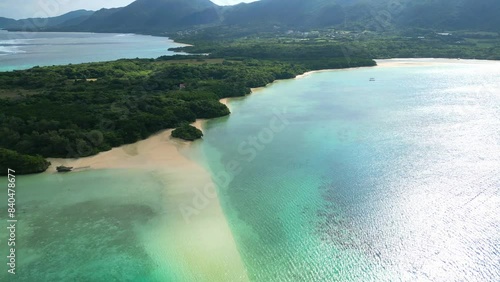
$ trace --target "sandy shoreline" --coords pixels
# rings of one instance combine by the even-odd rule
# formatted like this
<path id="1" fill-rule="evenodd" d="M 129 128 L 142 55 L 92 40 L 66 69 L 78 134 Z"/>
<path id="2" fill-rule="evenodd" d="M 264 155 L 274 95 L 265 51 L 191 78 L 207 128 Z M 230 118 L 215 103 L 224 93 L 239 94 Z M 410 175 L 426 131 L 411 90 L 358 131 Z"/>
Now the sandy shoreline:
<path id="1" fill-rule="evenodd" d="M 147 247 L 152 256 L 161 260 L 161 265 L 170 265 L 176 260 L 178 270 L 189 272 L 196 281 L 248 281 L 245 267 L 225 215 L 222 210 L 211 174 L 195 160 L 190 159 L 193 148 L 200 141 L 188 142 L 171 137 L 172 128 L 155 134 L 144 140 L 131 144 L 121 146 L 94 156 L 76 159 L 49 158 L 51 165 L 46 173 L 51 174 L 56 174 L 56 166 L 63 165 L 76 168 L 73 173 L 88 170 L 117 169 L 137 169 L 154 176 L 155 180 L 162 184 L 163 190 L 159 198 L 163 199 L 164 205 L 168 212 L 165 216 L 157 219 L 154 230 L 149 236 Z M 204 123 L 208 120 L 198 119 L 192 125 L 202 130 Z M 176 255 L 167 259 L 164 254 L 170 253 Z M 228 99 L 222 99 L 221 103 L 228 105 Z"/>
<path id="2" fill-rule="evenodd" d="M 409 58 L 399 59 L 373 59 L 377 64 L 376 66 L 358 67 L 339 69 L 327 69 L 310 71 L 299 75 L 291 79 L 301 79 L 317 73 L 341 71 L 352 70 L 363 68 L 382 67 L 393 67 L 416 66 L 434 66 L 446 64 L 471 64 L 498 63 L 498 61 L 484 60 L 458 59 L 434 58 Z M 276 80 L 263 87 L 251 88 L 251 93 L 245 96 L 239 97 L 233 97 L 220 99 L 219 101 L 227 106 L 231 111 L 230 101 L 234 99 L 242 99 L 249 95 L 253 95 L 263 90 L 267 87 L 277 82 L 289 80 L 290 79 L 284 79 L 280 80 Z M 205 121 L 207 120 L 200 120 L 192 124 L 201 130 Z"/>
<path id="3" fill-rule="evenodd" d="M 55 173 L 55 166 L 62 165 L 71 166 L 76 168 L 85 167 L 92 169 L 125 168 L 152 168 L 161 164 L 174 165 L 184 165 L 188 163 L 194 163 L 194 161 L 187 159 L 180 151 L 189 149 L 190 143 L 170 137 L 172 129 L 169 129 L 156 134 L 144 140 L 132 144 L 120 146 L 109 151 L 100 153 L 94 156 L 77 159 L 65 159 L 49 158 L 52 164 L 46 172 Z M 470 60 L 422 58 L 424 59 L 388 59 L 374 60 L 378 63 L 376 67 L 424 66 L 444 64 L 468 64 L 479 63 L 484 64 L 485 62 L 496 63 L 499 61 Z M 348 70 L 350 69 L 326 69 L 307 72 L 292 79 L 300 79 L 317 73 Z M 207 120 L 200 119 L 195 121 L 192 125 L 203 131 L 204 124 Z M 281 81 L 277 80 L 265 86 L 257 88 L 252 88 L 250 96 L 260 92 L 271 84 Z M 219 100 L 229 108 L 231 99 L 241 99 L 247 96 L 221 99 Z"/>
<path id="4" fill-rule="evenodd" d="M 170 136 L 172 129 L 163 131 L 148 138 L 135 143 L 121 146 L 105 152 L 102 152 L 94 156 L 76 159 L 48 158 L 52 164 L 47 171 L 50 173 L 55 173 L 55 167 L 59 165 L 71 166 L 77 169 L 84 167 L 91 169 L 124 168 L 151 168 L 162 163 L 166 164 L 171 163 L 175 163 L 182 164 L 188 161 L 179 153 L 179 149 L 185 146 L 184 142 L 171 139 Z"/>
<path id="5" fill-rule="evenodd" d="M 192 144 L 183 140 L 171 137 L 171 132 L 175 129 L 167 129 L 153 135 L 145 139 L 132 144 L 123 145 L 93 156 L 85 157 L 76 159 L 58 158 L 46 158 L 51 164 L 45 173 L 56 173 L 56 167 L 61 165 L 73 167 L 78 171 L 92 169 L 109 169 L 140 168 L 149 169 L 154 168 L 160 165 L 181 166 L 197 164 L 196 161 L 190 160 L 181 152 L 187 152 Z M 191 125 L 203 131 L 203 127 L 207 119 L 198 119 Z M 229 97 L 218 100 L 229 108 Z M 264 89 L 264 86 L 259 88 L 252 88 L 252 93 Z"/>
<path id="6" fill-rule="evenodd" d="M 71 166 L 76 168 L 87 167 L 91 169 L 124 168 L 143 168 L 154 167 L 160 163 L 181 164 L 192 161 L 186 159 L 180 152 L 181 149 L 187 149 L 190 144 L 181 140 L 175 139 L 170 137 L 172 129 L 169 129 L 156 134 L 144 140 L 132 144 L 120 146 L 109 151 L 100 153 L 94 156 L 77 159 L 48 158 L 52 164 L 46 172 L 55 173 L 55 166 L 62 165 Z M 443 64 L 486 63 L 484 62 L 499 63 L 495 61 L 469 60 L 447 59 L 425 59 L 388 59 L 374 60 L 378 63 L 376 67 L 424 66 L 429 66 Z M 347 70 L 349 69 L 327 69 L 323 70 L 310 71 L 295 77 L 294 79 L 300 79 L 316 73 Z M 192 125 L 202 130 L 206 120 L 200 119 L 195 121 Z M 268 86 L 279 81 L 278 80 L 263 87 L 255 88 L 251 88 L 251 95 L 260 92 Z M 246 96 L 239 97 L 219 99 L 224 104 L 229 108 L 231 99 L 240 99 Z M 160 149 L 161 154 L 157 153 Z"/>
<path id="7" fill-rule="evenodd" d="M 132 144 L 126 145 L 89 157 L 77 159 L 49 159 L 52 164 L 46 173 L 55 173 L 55 167 L 59 165 L 71 166 L 76 168 L 85 167 L 92 169 L 142 169 L 153 171 L 162 178 L 165 183 L 165 193 L 169 196 L 166 205 L 174 207 L 176 227 L 173 236 L 170 230 L 163 230 L 157 235 L 166 234 L 170 242 L 175 242 L 175 246 L 165 243 L 165 248 L 174 248 L 196 266 L 209 257 L 212 261 L 210 268 L 218 268 L 217 272 L 223 273 L 235 281 L 244 281 L 248 279 L 235 242 L 215 193 L 209 200 L 209 205 L 203 209 L 199 216 L 194 217 L 188 225 L 179 212 L 178 206 L 193 201 L 193 189 L 202 189 L 208 185 L 213 185 L 212 177 L 208 171 L 195 161 L 187 157 L 194 144 L 170 137 L 172 128 L 156 134 L 144 140 Z M 447 59 L 391 59 L 387 60 L 376 60 L 378 67 L 420 66 L 456 63 L 484 63 L 484 61 Z M 300 79 L 316 73 L 347 70 L 346 69 L 311 71 L 298 76 L 294 79 Z M 197 120 L 193 125 L 202 130 L 206 120 Z M 231 98 L 224 98 L 219 101 L 231 109 L 230 104 Z M 251 95 L 261 91 L 268 86 L 252 89 Z M 236 271 L 232 273 L 223 272 L 228 267 Z M 239 100 L 245 97 L 234 97 Z M 199 271 L 209 271 L 209 269 L 203 269 Z M 222 279 L 222 277 L 215 277 L 214 279 Z M 221 265 L 225 269 L 220 269 Z"/>
<path id="8" fill-rule="evenodd" d="M 311 75 L 317 73 L 353 70 L 362 68 L 383 67 L 393 67 L 416 66 L 434 66 L 448 64 L 481 64 L 488 63 L 492 64 L 499 63 L 499 61 L 489 60 L 458 59 L 434 58 L 410 58 L 406 59 L 374 59 L 377 64 L 376 66 L 358 67 L 339 69 L 327 69 L 311 71 L 305 73 L 297 76 L 293 79 L 300 79 Z"/>
<path id="9" fill-rule="evenodd" d="M 493 64 L 498 63 L 498 61 L 488 60 L 459 59 L 458 58 L 454 59 L 438 58 L 407 58 L 403 59 L 376 59 L 377 65 L 379 67 L 391 67 L 414 66 L 432 66 L 448 64 L 483 64 L 488 63 Z"/>
<path id="10" fill-rule="evenodd" d="M 163 201 L 168 213 L 157 219 L 155 231 L 151 234 L 147 245 L 152 257 L 164 260 L 161 264 L 168 265 L 175 261 L 179 264 L 181 269 L 193 273 L 198 281 L 205 281 L 209 277 L 215 281 L 248 281 L 245 268 L 240 256 L 237 246 L 222 209 L 213 182 L 211 174 L 195 161 L 186 157 L 194 144 L 170 137 L 172 129 L 161 132 L 136 143 L 122 146 L 94 156 L 77 159 L 49 159 L 52 164 L 47 173 L 55 173 L 55 166 L 62 165 L 76 167 L 90 167 L 87 169 L 139 169 L 152 176 L 163 188 L 162 193 L 157 197 Z M 204 120 L 196 120 L 195 126 L 202 127 Z M 173 254 L 167 261 L 164 254 Z"/>

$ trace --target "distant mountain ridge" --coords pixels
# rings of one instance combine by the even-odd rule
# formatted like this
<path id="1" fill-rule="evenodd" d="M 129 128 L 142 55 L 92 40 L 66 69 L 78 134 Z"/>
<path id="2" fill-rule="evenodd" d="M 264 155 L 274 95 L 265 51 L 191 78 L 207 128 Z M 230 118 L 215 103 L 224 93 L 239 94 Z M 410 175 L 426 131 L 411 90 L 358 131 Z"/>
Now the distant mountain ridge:
<path id="1" fill-rule="evenodd" d="M 34 31 L 50 29 L 56 27 L 63 25 L 68 25 L 75 26 L 80 24 L 94 14 L 94 11 L 84 10 L 77 10 L 59 16 L 46 18 L 30 18 L 17 20 L 5 18 L 0 18 L 0 28 L 11 30 L 30 31 Z"/>
<path id="2" fill-rule="evenodd" d="M 461 29 L 476 29 L 492 31 L 500 31 L 500 1 L 496 0 L 422 0 L 418 1 L 410 0 L 312 0 L 305 1 L 294 0 L 262 0 L 257 2 L 235 5 L 225 16 L 225 24 L 275 24 L 298 28 L 325 27 L 342 27 L 348 29 L 367 29 L 414 28 L 434 28 L 454 30 Z"/>
<path id="3" fill-rule="evenodd" d="M 306 29 L 332 27 L 349 30 L 393 30 L 408 28 L 427 28 L 445 30 L 465 30 L 500 31 L 500 0 L 492 0 L 380 0 L 264 0 L 230 6 L 219 6 L 208 0 L 137 0 L 124 8 L 104 9 L 94 12 L 80 10 L 58 17 L 50 18 L 45 29 L 57 31 L 122 32 L 151 33 L 168 32 L 210 26 L 256 26 L 265 29 L 275 28 Z M 11 19 L 0 18 L 0 28 L 15 29 L 23 22 L 17 21 L 14 25 Z"/>
<path id="4" fill-rule="evenodd" d="M 16 20 L 8 18 L 0 17 L 0 28 L 3 28 L 16 23 Z"/>
<path id="5" fill-rule="evenodd" d="M 149 29 L 153 31 L 193 26 L 198 25 L 216 23 L 219 21 L 219 7 L 208 0 L 138 0 L 125 7 L 112 10 L 101 10 L 97 12 L 77 27 L 78 29 L 88 31 L 95 31 L 120 32 L 124 31 L 129 32 L 137 32 Z"/>

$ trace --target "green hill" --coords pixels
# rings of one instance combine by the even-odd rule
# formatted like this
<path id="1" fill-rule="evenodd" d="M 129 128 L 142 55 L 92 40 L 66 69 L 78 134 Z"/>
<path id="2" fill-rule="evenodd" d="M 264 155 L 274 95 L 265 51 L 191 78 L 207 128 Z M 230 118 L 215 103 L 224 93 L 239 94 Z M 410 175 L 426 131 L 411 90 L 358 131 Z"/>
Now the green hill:
<path id="1" fill-rule="evenodd" d="M 182 0 L 138 0 L 123 8 L 110 10 L 104 9 L 97 12 L 87 20 L 75 27 L 78 30 L 92 31 L 121 32 L 150 32 L 163 31 L 167 29 L 181 28 L 196 25 L 217 23 L 219 20 L 218 6 L 207 0 L 192 0 L 188 1 Z"/>
<path id="2" fill-rule="evenodd" d="M 465 29 L 491 31 L 500 31 L 500 1 L 494 0 L 428 0 L 418 1 L 402 0 L 398 1 L 390 0 L 311 0 L 307 1 L 293 0 L 263 0 L 253 3 L 236 5 L 227 10 L 224 16 L 224 23 L 232 25 L 275 25 L 293 28 L 334 27 L 349 29 L 366 29 L 371 30 L 409 28 L 435 28 L 452 30 Z"/>
<path id="3" fill-rule="evenodd" d="M 46 18 L 30 18 L 18 20 L 0 18 L 0 28 L 8 29 L 9 30 L 14 31 L 18 30 L 23 31 L 41 31 L 54 28 L 62 25 L 67 26 L 73 26 L 78 25 L 89 18 L 95 12 L 86 10 L 76 10 L 59 16 Z"/>
<path id="4" fill-rule="evenodd" d="M 500 32 L 500 0 L 424 0 L 420 1 L 402 0 L 276 0 L 263 0 L 250 3 L 230 6 L 219 6 L 207 0 L 138 0 L 125 7 L 112 9 L 103 9 L 94 13 L 89 11 L 81 10 L 57 17 L 49 18 L 42 30 L 66 31 L 159 33 L 218 26 L 235 29 L 240 28 L 264 31 L 275 29 L 296 29 L 305 30 L 315 28 L 334 28 L 348 30 L 360 30 L 389 31 L 407 29 L 464 30 Z M 10 19 L 0 18 L 0 27 L 11 29 L 20 29 L 27 20 L 14 21 Z"/>
<path id="5" fill-rule="evenodd" d="M 16 21 L 16 20 L 8 18 L 2 17 L 0 17 L 0 28 L 4 28 L 17 22 Z"/>
<path id="6" fill-rule="evenodd" d="M 219 26 L 257 30 L 291 29 L 332 28 L 348 30 L 362 30 L 385 31 L 420 28 L 442 30 L 500 31 L 500 0 L 424 0 L 420 1 L 404 0 L 277 0 L 262 0 L 246 4 L 244 3 L 231 6 L 219 6 L 208 0 L 138 0 L 125 7 L 110 9 L 102 9 L 96 12 L 82 10 L 76 11 L 57 17 L 49 18 L 44 26 L 36 29 L 56 31 L 130 32 L 143 33 L 159 33 Z M 0 28 L 19 30 L 26 26 L 26 22 L 33 22 L 37 19 L 14 20 L 0 17 Z"/>

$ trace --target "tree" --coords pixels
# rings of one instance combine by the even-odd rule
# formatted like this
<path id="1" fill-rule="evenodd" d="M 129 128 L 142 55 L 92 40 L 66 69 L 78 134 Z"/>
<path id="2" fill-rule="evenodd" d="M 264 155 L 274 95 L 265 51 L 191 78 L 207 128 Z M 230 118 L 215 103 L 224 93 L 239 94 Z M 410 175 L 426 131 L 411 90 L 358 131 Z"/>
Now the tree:
<path id="1" fill-rule="evenodd" d="M 39 156 L 22 155 L 14 151 L 3 148 L 0 148 L 0 175 L 7 175 L 8 169 L 12 169 L 18 174 L 29 174 L 43 172 L 50 166 L 50 162 L 46 161 L 43 157 Z"/>
<path id="2" fill-rule="evenodd" d="M 185 124 L 172 131 L 172 137 L 177 138 L 179 138 L 188 141 L 194 141 L 194 140 L 202 138 L 203 135 L 202 131 L 188 124 Z"/>

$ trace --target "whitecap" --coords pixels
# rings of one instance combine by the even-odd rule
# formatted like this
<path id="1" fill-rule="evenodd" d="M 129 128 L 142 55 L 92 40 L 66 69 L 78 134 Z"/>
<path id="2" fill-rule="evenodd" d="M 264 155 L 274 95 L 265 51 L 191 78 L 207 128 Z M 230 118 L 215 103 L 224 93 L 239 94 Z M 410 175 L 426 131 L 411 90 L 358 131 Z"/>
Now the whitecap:
<path id="1" fill-rule="evenodd" d="M 29 41 L 33 40 L 31 39 L 9 39 L 7 40 L 0 40 L 0 46 L 11 45 L 22 45 L 29 44 Z"/>
<path id="2" fill-rule="evenodd" d="M 1 46 L 0 44 L 0 54 L 5 55 L 9 54 L 13 54 L 26 53 L 26 51 L 22 50 L 21 50 L 16 46 Z"/>

